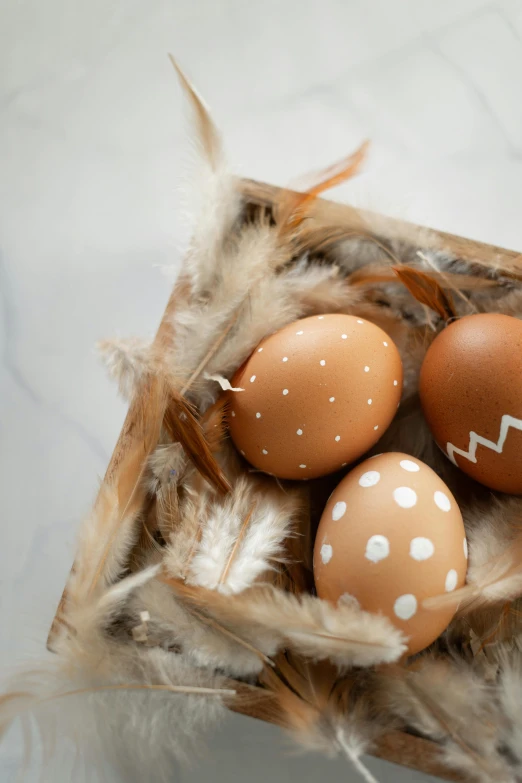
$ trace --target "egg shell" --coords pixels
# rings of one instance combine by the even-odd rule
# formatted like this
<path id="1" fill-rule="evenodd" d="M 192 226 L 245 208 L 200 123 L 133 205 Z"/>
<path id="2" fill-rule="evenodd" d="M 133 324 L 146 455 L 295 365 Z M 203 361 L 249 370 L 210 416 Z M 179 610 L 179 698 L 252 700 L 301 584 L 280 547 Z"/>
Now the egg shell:
<path id="1" fill-rule="evenodd" d="M 420 397 L 425 416 L 435 440 L 447 456 L 462 470 L 476 480 L 493 489 L 512 494 L 522 494 L 522 321 L 510 316 L 495 314 L 478 314 L 465 317 L 446 327 L 437 337 L 429 348 L 421 369 L 420 380 Z"/>
<path id="2" fill-rule="evenodd" d="M 257 468 L 282 478 L 293 479 L 314 478 L 337 470 L 356 459 L 377 442 L 392 420 L 400 401 L 402 386 L 402 363 L 396 346 L 385 332 L 367 320 L 342 314 L 309 317 L 292 323 L 265 339 L 235 375 L 232 385 L 245 391 L 230 393 L 230 434 L 238 450 Z"/>
<path id="3" fill-rule="evenodd" d="M 329 499 L 319 525 L 314 550 L 314 572 L 317 594 L 335 604 L 344 595 L 355 598 L 363 610 L 384 615 L 409 638 L 408 649 L 409 655 L 418 652 L 433 642 L 447 628 L 455 609 L 427 610 L 421 605 L 424 600 L 464 586 L 467 567 L 467 546 L 461 512 L 451 492 L 431 468 L 419 460 L 403 453 L 386 453 L 365 461 L 347 475 L 336 488 Z"/>

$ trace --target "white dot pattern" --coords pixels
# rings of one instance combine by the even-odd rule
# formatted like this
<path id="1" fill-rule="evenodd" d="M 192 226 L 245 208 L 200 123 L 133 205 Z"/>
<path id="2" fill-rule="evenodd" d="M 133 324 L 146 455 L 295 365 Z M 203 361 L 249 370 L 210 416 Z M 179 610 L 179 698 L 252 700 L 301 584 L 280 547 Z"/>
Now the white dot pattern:
<path id="1" fill-rule="evenodd" d="M 394 379 L 393 384 L 395 387 L 398 385 L 398 381 L 396 380 L 395 381 Z"/>
<path id="2" fill-rule="evenodd" d="M 400 619 L 406 621 L 412 618 L 417 613 L 417 598 L 412 594 L 403 594 L 397 598 L 394 604 L 394 614 Z"/>
<path id="3" fill-rule="evenodd" d="M 417 502 L 417 494 L 411 487 L 397 487 L 393 492 L 393 497 L 396 503 L 402 508 L 408 509 L 414 507 Z"/>
<path id="4" fill-rule="evenodd" d="M 303 432 L 303 430 L 302 429 L 298 429 L 296 432 L 296 433 L 298 436 L 302 436 Z"/>
<path id="5" fill-rule="evenodd" d="M 268 454 L 268 451 L 265 449 L 263 449 L 262 452 L 265 456 L 266 455 Z"/>
<path id="6" fill-rule="evenodd" d="M 457 585 L 458 577 L 457 573 L 455 569 L 451 569 L 447 574 L 445 582 L 445 588 L 446 592 L 450 592 L 454 591 Z"/>
<path id="7" fill-rule="evenodd" d="M 346 503 L 343 501 L 338 501 L 334 506 L 332 512 L 332 521 L 338 521 L 345 515 L 347 507 Z"/>
<path id="8" fill-rule="evenodd" d="M 370 537 L 366 545 L 365 557 L 374 563 L 376 563 L 388 557 L 390 553 L 390 542 L 386 536 L 377 534 Z"/>
<path id="9" fill-rule="evenodd" d="M 436 491 L 434 494 L 434 500 L 438 508 L 445 512 L 449 512 L 451 508 L 451 501 L 444 492 L 440 491 Z"/>
<path id="10" fill-rule="evenodd" d="M 381 477 L 380 473 L 377 471 L 366 471 L 360 478 L 358 483 L 362 487 L 366 488 L 374 486 L 378 483 Z"/>
<path id="11" fill-rule="evenodd" d="M 308 418 L 310 414 L 307 396 L 288 374 L 293 368 L 281 368 L 278 362 L 301 365 L 303 360 L 309 362 L 310 382 L 322 388 L 323 404 L 337 402 L 337 406 L 323 408 L 324 430 L 328 442 L 338 444 L 337 456 L 327 454 L 323 461 L 331 460 L 329 470 L 339 469 L 339 459 L 353 461 L 350 425 L 337 409 L 339 404 L 343 406 L 352 401 L 349 394 L 345 395 L 342 379 L 337 372 L 337 360 L 333 361 L 327 352 L 339 339 L 351 341 L 346 348 L 341 350 L 340 361 L 350 363 L 356 373 L 364 372 L 369 377 L 353 401 L 364 421 L 365 436 L 367 448 L 378 439 L 377 433 L 386 423 L 383 417 L 383 424 L 371 424 L 373 416 L 381 418 L 381 396 L 386 397 L 385 390 L 381 388 L 374 357 L 380 353 L 382 361 L 388 362 L 390 354 L 384 355 L 379 348 L 379 337 L 375 335 L 373 345 L 366 344 L 366 327 L 373 329 L 373 325 L 360 318 L 345 315 L 346 323 L 340 320 L 336 326 L 333 318 L 341 317 L 326 315 L 314 316 L 326 322 L 320 326 L 315 325 L 315 329 L 305 329 L 307 320 L 286 326 L 287 342 L 282 341 L 274 349 L 269 336 L 257 348 L 246 364 L 245 394 L 241 396 L 241 408 L 236 400 L 236 409 L 230 413 L 231 435 L 237 447 L 246 445 L 255 468 L 271 471 L 273 462 L 275 472 L 294 474 L 294 478 L 303 478 L 297 459 L 306 460 L 307 478 L 314 476 L 321 458 L 314 453 L 311 438 L 316 429 L 316 422 Z M 282 427 L 275 415 L 278 405 L 284 418 L 282 424 L 286 441 L 296 432 L 300 437 L 300 452 L 289 467 L 284 466 L 284 443 L 277 430 Z M 250 447 L 248 438 L 242 434 L 252 425 L 252 415 L 256 418 L 257 442 Z M 354 341 L 361 341 L 366 348 L 360 357 L 353 357 L 349 350 Z M 330 336 L 321 349 L 320 342 L 315 343 L 315 335 L 325 328 Z M 263 452 L 263 445 L 271 456 L 269 460 L 255 462 Z M 288 418 L 295 405 L 298 410 L 297 421 Z M 271 389 L 271 374 L 270 361 L 274 362 L 273 375 L 275 388 Z M 291 391 L 293 400 L 281 403 L 280 396 L 288 397 Z M 373 415 L 368 417 L 365 399 L 368 406 L 372 406 Z M 356 331 L 355 323 L 365 325 L 365 330 Z M 303 341 L 295 341 L 294 335 L 303 336 Z M 281 354 L 286 349 L 292 356 Z M 301 432 L 294 429 L 297 422 Z M 306 424 L 307 438 L 303 438 Z M 364 359 L 373 365 L 363 364 Z M 242 421 L 243 411 L 247 420 Z M 265 398 L 265 383 L 268 392 Z"/>
<path id="12" fill-rule="evenodd" d="M 323 564 L 326 565 L 329 563 L 332 558 L 333 554 L 333 549 L 331 545 L 327 544 L 323 544 L 320 551 L 321 559 Z"/>
<path id="13" fill-rule="evenodd" d="M 420 562 L 428 559 L 434 555 L 434 547 L 433 543 L 430 539 L 423 537 L 416 537 L 411 540 L 410 545 L 410 556 L 415 560 Z"/>
<path id="14" fill-rule="evenodd" d="M 306 467 L 306 464 L 300 464 L 299 467 L 301 469 L 306 469 L 307 465 Z"/>
<path id="15" fill-rule="evenodd" d="M 420 470 L 420 466 L 416 463 L 411 460 L 406 459 L 400 461 L 400 467 L 409 472 L 417 472 Z"/>
<path id="16" fill-rule="evenodd" d="M 388 342 L 384 341 L 383 342 L 384 347 L 388 347 Z"/>

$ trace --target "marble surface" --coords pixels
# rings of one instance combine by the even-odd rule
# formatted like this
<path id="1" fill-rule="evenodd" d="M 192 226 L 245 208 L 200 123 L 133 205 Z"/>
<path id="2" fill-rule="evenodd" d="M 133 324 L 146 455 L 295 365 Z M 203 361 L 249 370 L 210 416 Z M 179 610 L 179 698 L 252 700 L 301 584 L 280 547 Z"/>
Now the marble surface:
<path id="1" fill-rule="evenodd" d="M 522 4 L 521 0 L 267 0 L 262 4 L 232 0 L 4 0 L 0 5 L 0 489 L 2 505 L 0 668 L 3 674 L 15 663 L 42 655 L 47 630 L 71 564 L 78 525 L 91 504 L 122 422 L 125 410 L 97 359 L 92 345 L 103 336 L 153 333 L 170 288 L 159 267 L 179 265 L 186 236 L 178 191 L 190 154 L 184 107 L 166 52 L 173 51 L 211 105 L 238 173 L 282 184 L 308 170 L 331 163 L 369 136 L 373 147 L 363 176 L 335 191 L 336 198 L 493 243 L 522 250 Z M 292 774 L 308 782 L 328 774 L 352 780 L 344 764 L 291 757 L 276 730 L 232 717 L 210 748 L 223 780 L 286 780 Z M 14 781 L 18 749 L 14 733 L 2 749 L 0 779 Z M 381 780 L 422 780 L 420 775 L 369 762 Z M 204 761 L 179 779 L 209 781 L 216 775 Z"/>

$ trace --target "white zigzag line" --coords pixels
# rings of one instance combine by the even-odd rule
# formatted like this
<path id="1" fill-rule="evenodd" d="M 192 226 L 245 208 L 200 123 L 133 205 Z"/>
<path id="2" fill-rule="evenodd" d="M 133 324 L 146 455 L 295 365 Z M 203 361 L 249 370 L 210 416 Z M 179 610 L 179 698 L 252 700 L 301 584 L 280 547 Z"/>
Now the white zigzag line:
<path id="1" fill-rule="evenodd" d="M 468 451 L 461 450 L 450 443 L 447 444 L 447 452 L 448 456 L 453 463 L 457 465 L 454 454 L 457 454 L 465 458 L 474 463 L 477 463 L 476 453 L 477 447 L 480 444 L 498 453 L 502 453 L 504 444 L 511 427 L 522 431 L 522 419 L 518 419 L 507 414 L 502 417 L 499 438 L 496 443 L 485 438 L 472 431 L 470 432 L 469 449 Z"/>

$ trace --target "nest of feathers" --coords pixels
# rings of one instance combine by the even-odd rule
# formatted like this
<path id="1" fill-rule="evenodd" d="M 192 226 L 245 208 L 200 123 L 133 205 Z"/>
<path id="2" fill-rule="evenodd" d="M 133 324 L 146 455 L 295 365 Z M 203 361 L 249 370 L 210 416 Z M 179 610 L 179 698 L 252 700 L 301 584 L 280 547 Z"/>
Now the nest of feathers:
<path id="1" fill-rule="evenodd" d="M 501 312 L 522 318 L 522 288 L 516 263 L 503 265 L 460 255 L 415 227 L 401 225 L 393 232 L 379 217 L 344 207 L 326 210 L 317 195 L 358 171 L 366 146 L 328 170 L 307 176 L 295 190 L 274 190 L 236 179 L 225 163 L 220 138 L 201 99 L 179 70 L 180 81 L 193 106 L 206 175 L 189 250 L 155 340 L 104 341 L 100 347 L 107 366 L 130 403 L 127 420 L 93 510 L 83 526 L 76 560 L 51 634 L 52 659 L 18 675 L 0 699 L 0 722 L 4 731 L 15 718 L 39 728 L 47 756 L 51 757 L 56 733 L 72 738 L 80 756 L 101 769 L 108 759 L 132 779 L 171 780 L 172 765 L 198 749 L 201 733 L 230 709 L 273 722 L 290 732 L 300 746 L 330 754 L 343 754 L 366 781 L 375 780 L 362 759 L 393 732 L 433 741 L 440 764 L 459 779 L 509 781 L 522 780 L 522 643 L 519 605 L 522 592 L 522 499 L 491 492 L 464 476 L 436 447 L 422 415 L 417 390 L 419 368 L 427 348 L 448 319 L 475 312 Z M 374 450 L 408 452 L 433 467 L 450 487 L 462 510 L 469 544 L 468 584 L 443 600 L 455 602 L 456 614 L 447 631 L 426 651 L 404 660 L 405 640 L 387 618 L 367 613 L 349 602 L 333 606 L 314 595 L 311 561 L 314 533 L 324 503 L 340 475 L 310 482 L 283 482 L 251 469 L 227 438 L 227 388 L 234 373 L 264 336 L 303 316 L 328 312 L 359 314 L 383 327 L 399 347 L 405 371 L 403 399 L 397 416 Z"/>

